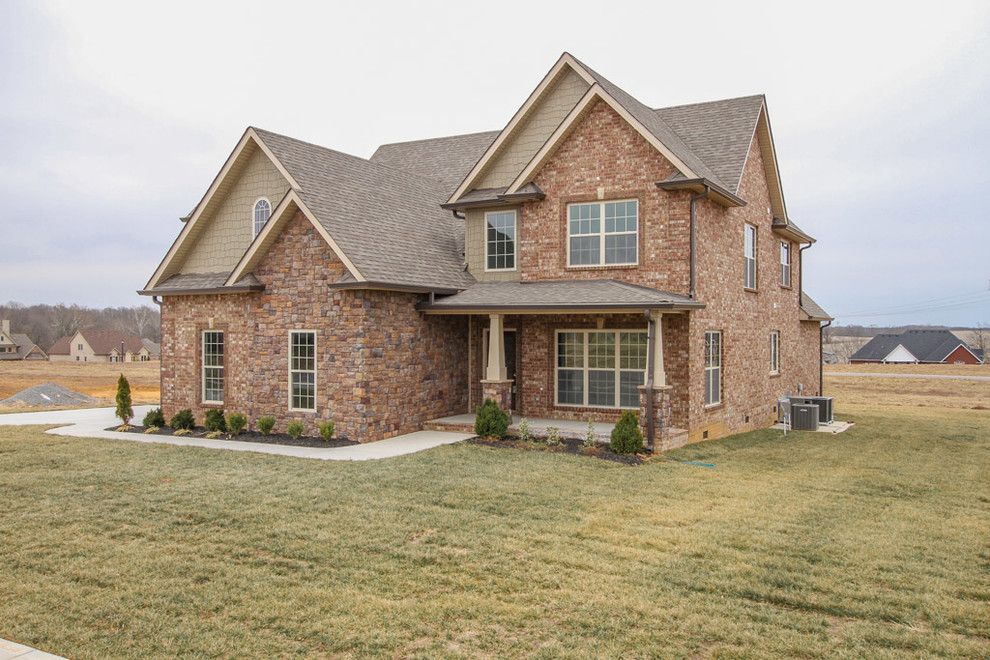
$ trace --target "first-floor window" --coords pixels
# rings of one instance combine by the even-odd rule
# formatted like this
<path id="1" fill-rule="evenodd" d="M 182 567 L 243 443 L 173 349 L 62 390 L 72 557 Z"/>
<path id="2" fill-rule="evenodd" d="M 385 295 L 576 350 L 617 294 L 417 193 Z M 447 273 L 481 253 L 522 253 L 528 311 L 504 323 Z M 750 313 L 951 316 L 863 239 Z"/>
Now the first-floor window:
<path id="1" fill-rule="evenodd" d="M 601 330 L 587 331 L 557 331 L 557 405 L 566 405 L 615 408 L 637 408 L 639 404 L 639 387 L 645 383 L 648 341 L 646 332 Z"/>
<path id="2" fill-rule="evenodd" d="M 706 405 L 714 405 L 721 402 L 721 355 L 722 333 L 718 331 L 707 331 L 705 335 L 705 354 L 704 393 Z"/>
<path id="3" fill-rule="evenodd" d="M 316 409 L 316 337 L 313 331 L 292 331 L 290 335 L 289 368 L 289 406 L 291 410 L 299 410 L 312 411 Z"/>
<path id="4" fill-rule="evenodd" d="M 779 362 L 780 357 L 779 352 L 779 345 L 780 335 L 779 331 L 772 331 L 770 334 L 770 370 L 771 374 L 778 374 L 780 365 Z"/>
<path id="5" fill-rule="evenodd" d="M 203 331 L 202 338 L 202 363 L 203 403 L 224 403 L 224 333 L 220 331 L 211 331 Z"/>

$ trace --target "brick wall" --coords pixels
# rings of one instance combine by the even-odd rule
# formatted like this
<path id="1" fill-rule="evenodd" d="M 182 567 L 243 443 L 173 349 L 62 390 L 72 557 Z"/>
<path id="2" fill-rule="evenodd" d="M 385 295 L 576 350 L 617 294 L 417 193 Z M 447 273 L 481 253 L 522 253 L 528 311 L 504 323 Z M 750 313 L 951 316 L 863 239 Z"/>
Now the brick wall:
<path id="1" fill-rule="evenodd" d="M 270 414 L 277 418 L 280 428 L 293 419 L 305 422 L 308 433 L 315 433 L 317 422 L 333 417 L 339 433 L 361 441 L 373 440 L 419 429 L 424 420 L 466 409 L 466 322 L 463 318 L 427 317 L 414 310 L 421 295 L 397 292 L 332 290 L 327 286 L 342 275 L 344 267 L 301 213 L 288 223 L 254 273 L 267 286 L 263 293 L 216 296 L 165 297 L 162 309 L 162 406 L 167 417 L 188 406 L 200 421 L 209 405 L 201 404 L 201 332 L 208 327 L 225 330 L 225 411 L 246 413 L 252 425 L 259 416 Z M 317 382 L 316 413 L 288 411 L 288 332 L 293 329 L 314 330 L 317 337 Z"/>

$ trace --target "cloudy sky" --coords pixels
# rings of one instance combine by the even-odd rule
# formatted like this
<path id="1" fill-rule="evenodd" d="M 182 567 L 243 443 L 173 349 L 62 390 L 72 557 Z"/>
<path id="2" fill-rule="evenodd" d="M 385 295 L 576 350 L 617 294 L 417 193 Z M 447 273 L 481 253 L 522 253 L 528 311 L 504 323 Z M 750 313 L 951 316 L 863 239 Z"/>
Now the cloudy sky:
<path id="1" fill-rule="evenodd" d="M 890 5 L 828 3 L 813 11 L 803 3 L 612 3 L 610 16 L 597 3 L 473 2 L 334 3 L 252 2 L 220 3 L 12 2 L 0 2 L 0 79 L 4 86 L 0 114 L 0 301 L 126 305 L 147 302 L 136 295 L 181 227 L 178 219 L 196 203 L 247 125 L 257 125 L 368 158 L 379 143 L 501 128 L 563 50 L 569 50 L 649 105 L 659 106 L 764 92 L 768 99 L 790 216 L 820 241 L 806 253 L 806 288 L 843 323 L 990 323 L 990 212 L 984 198 L 990 179 L 990 2 Z M 509 29 L 489 29 L 503 20 Z"/>

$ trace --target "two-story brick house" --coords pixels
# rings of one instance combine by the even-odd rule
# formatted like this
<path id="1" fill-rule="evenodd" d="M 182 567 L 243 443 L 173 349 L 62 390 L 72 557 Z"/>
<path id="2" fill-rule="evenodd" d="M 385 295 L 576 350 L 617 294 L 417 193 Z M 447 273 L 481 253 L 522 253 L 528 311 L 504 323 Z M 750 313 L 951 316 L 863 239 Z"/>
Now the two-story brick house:
<path id="1" fill-rule="evenodd" d="M 362 441 L 416 430 L 432 418 L 471 411 L 487 396 L 524 417 L 613 420 L 625 409 L 639 410 L 643 428 L 664 447 L 769 424 L 779 394 L 820 390 L 820 327 L 829 317 L 801 291 L 801 255 L 814 241 L 787 217 L 764 96 L 655 109 L 641 103 L 568 54 L 563 54 L 503 130 L 381 146 L 369 161 L 254 128 L 247 130 L 142 293 L 162 297 L 162 403 L 167 415 L 188 406 L 200 414 L 212 407 L 314 423 L 332 416 L 342 433 Z"/>

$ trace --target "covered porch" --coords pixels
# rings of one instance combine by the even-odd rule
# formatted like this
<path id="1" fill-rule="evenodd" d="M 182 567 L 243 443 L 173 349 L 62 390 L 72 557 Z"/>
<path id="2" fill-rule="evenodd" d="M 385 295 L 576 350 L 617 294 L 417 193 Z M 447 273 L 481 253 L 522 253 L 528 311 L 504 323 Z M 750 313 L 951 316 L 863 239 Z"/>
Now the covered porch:
<path id="1" fill-rule="evenodd" d="M 465 316 L 468 327 L 468 411 L 429 422 L 427 428 L 473 428 L 475 408 L 489 398 L 512 415 L 514 428 L 524 416 L 535 436 L 544 434 L 547 427 L 556 427 L 564 436 L 584 438 L 591 420 L 600 439 L 607 442 L 615 422 L 626 409 L 636 411 L 647 444 L 661 451 L 685 443 L 687 412 L 687 313 L 703 305 L 686 297 L 614 280 L 576 280 L 566 281 L 479 283 L 456 295 L 436 299 L 420 307 L 426 314 L 455 314 Z"/>

